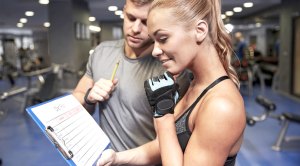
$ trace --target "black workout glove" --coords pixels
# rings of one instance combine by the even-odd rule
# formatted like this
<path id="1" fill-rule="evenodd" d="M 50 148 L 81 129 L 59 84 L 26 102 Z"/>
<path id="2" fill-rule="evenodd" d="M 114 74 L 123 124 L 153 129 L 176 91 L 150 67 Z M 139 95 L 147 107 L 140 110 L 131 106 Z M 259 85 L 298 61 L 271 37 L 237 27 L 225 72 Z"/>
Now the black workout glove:
<path id="1" fill-rule="evenodd" d="M 154 77 L 145 81 L 144 86 L 149 103 L 153 109 L 154 114 L 154 118 L 158 118 L 164 116 L 164 115 L 169 113 L 173 114 L 174 112 L 175 103 L 177 102 L 178 97 L 177 86 L 172 76 L 169 72 L 165 72 L 164 74 L 157 77 Z"/>

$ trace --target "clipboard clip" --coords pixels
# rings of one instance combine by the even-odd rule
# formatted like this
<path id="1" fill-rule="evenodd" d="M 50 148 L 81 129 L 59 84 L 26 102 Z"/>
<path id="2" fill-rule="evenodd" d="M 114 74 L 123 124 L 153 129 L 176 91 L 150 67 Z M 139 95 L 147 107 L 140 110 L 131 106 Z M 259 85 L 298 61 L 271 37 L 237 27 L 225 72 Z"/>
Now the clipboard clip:
<path id="1" fill-rule="evenodd" d="M 68 149 L 65 145 L 63 141 L 57 137 L 55 133 L 53 128 L 51 126 L 47 126 L 45 130 L 47 135 L 53 143 L 58 150 L 62 153 L 64 157 L 68 160 L 72 158 L 74 156 L 71 150 L 68 150 Z"/>

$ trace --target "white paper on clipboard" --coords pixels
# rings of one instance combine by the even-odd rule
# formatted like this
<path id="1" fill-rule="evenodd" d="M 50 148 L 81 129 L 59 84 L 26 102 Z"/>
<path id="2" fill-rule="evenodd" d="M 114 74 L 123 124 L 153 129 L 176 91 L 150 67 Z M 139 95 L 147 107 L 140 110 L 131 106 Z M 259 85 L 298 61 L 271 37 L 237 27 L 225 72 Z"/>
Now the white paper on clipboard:
<path id="1" fill-rule="evenodd" d="M 69 165 L 86 166 L 90 166 L 94 165 L 101 154 L 109 145 L 110 141 L 106 134 L 102 130 L 93 118 L 85 109 L 73 95 L 67 95 L 27 108 L 26 110 L 44 133 L 57 149 L 64 158 Z"/>

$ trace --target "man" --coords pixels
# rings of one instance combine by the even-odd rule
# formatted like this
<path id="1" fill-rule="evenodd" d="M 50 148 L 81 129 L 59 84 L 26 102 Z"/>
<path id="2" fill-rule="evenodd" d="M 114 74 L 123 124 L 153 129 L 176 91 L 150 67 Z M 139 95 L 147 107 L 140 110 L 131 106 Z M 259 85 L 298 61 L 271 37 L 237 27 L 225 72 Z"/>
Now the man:
<path id="1" fill-rule="evenodd" d="M 153 42 L 149 37 L 146 23 L 148 12 L 152 0 L 127 0 L 124 9 L 124 22 L 123 26 L 124 40 L 103 42 L 96 48 L 94 52 L 89 58 L 86 74 L 82 77 L 74 91 L 73 94 L 84 106 L 88 111 L 92 112 L 95 108 L 95 104 L 99 102 L 100 121 L 100 125 L 111 141 L 112 148 L 117 151 L 122 151 L 128 149 L 134 148 L 147 142 L 155 138 L 155 131 L 153 126 L 152 111 L 146 97 L 144 89 L 144 81 L 148 78 L 162 74 L 164 70 L 160 62 L 154 59 L 151 55 L 153 48 Z M 114 79 L 111 79 L 115 66 L 119 62 Z"/>
<path id="2" fill-rule="evenodd" d="M 244 38 L 242 33 L 240 32 L 236 32 L 235 34 L 235 38 L 237 43 L 236 44 L 236 53 L 239 59 L 239 60 L 243 60 L 243 59 L 247 58 L 246 55 L 247 49 L 247 45 Z"/>

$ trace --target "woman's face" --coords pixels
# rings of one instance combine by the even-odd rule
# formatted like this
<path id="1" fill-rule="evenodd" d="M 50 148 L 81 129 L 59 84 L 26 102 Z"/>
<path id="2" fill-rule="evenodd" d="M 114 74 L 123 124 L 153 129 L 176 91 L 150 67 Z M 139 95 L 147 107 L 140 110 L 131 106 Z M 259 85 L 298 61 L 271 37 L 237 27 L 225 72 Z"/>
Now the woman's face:
<path id="1" fill-rule="evenodd" d="M 184 69 L 189 67 L 197 53 L 196 45 L 197 45 L 196 39 L 196 35 L 194 30 L 187 30 L 182 23 L 177 21 L 174 16 L 170 9 L 165 9 L 155 8 L 149 13 L 147 22 L 148 30 L 150 37 L 155 41 L 154 48 L 152 54 L 153 56 L 158 58 L 166 69 L 173 74 L 178 74 Z"/>

